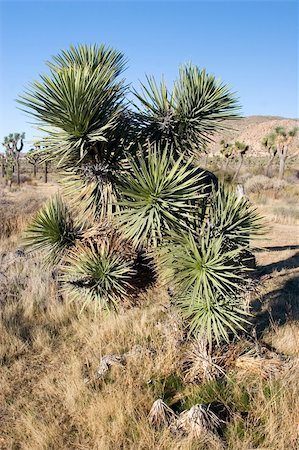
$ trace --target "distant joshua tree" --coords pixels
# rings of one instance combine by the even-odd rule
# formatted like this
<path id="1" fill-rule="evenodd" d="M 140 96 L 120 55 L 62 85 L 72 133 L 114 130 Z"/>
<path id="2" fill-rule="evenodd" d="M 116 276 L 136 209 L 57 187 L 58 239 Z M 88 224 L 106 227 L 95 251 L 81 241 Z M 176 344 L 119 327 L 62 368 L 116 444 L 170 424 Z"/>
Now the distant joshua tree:
<path id="1" fill-rule="evenodd" d="M 29 164 L 31 164 L 33 167 L 33 174 L 34 178 L 36 178 L 37 172 L 37 167 L 38 165 L 41 161 L 41 156 L 39 152 L 38 151 L 39 147 L 36 146 L 35 148 L 31 148 L 26 155 L 26 158 Z"/>
<path id="2" fill-rule="evenodd" d="M 8 136 L 4 137 L 3 145 L 6 150 L 6 166 L 7 164 L 6 176 L 9 177 L 10 184 L 12 180 L 12 175 L 14 170 L 14 166 L 16 165 L 17 171 L 17 184 L 20 185 L 20 154 L 23 148 L 23 142 L 25 138 L 25 133 L 10 133 Z"/>
<path id="3" fill-rule="evenodd" d="M 5 156 L 2 152 L 0 155 L 1 165 L 1 175 L 4 179 L 5 175 Z"/>
<path id="4" fill-rule="evenodd" d="M 239 163 L 236 171 L 234 175 L 233 180 L 234 181 L 236 180 L 239 174 L 243 163 L 244 157 L 244 156 L 247 152 L 249 149 L 249 145 L 243 142 L 236 141 L 233 145 L 233 154 L 239 158 Z"/>
<path id="5" fill-rule="evenodd" d="M 221 140 L 220 145 L 221 145 L 221 149 L 220 151 L 222 155 L 226 158 L 225 170 L 227 170 L 229 162 L 234 158 L 233 149 L 233 145 L 229 143 L 224 140 Z"/>
<path id="6" fill-rule="evenodd" d="M 279 159 L 279 174 L 278 178 L 281 180 L 283 179 L 285 170 L 285 165 L 286 161 L 289 156 L 289 146 L 293 141 L 298 132 L 298 128 L 294 127 L 288 130 L 283 127 L 275 127 L 275 142 Z"/>
<path id="7" fill-rule="evenodd" d="M 275 133 L 270 133 L 263 138 L 261 142 L 262 146 L 263 146 L 267 149 L 269 157 L 268 163 L 266 167 L 265 175 L 268 177 L 271 175 L 271 168 L 276 155 L 277 155 L 277 147 L 275 141 L 275 137 L 276 137 Z"/>

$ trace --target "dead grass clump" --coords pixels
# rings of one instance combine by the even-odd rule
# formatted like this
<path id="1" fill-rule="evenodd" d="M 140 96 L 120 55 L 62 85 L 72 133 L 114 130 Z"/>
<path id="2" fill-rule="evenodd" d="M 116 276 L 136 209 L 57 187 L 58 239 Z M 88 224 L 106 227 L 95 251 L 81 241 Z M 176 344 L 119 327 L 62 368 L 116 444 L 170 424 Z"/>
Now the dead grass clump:
<path id="1" fill-rule="evenodd" d="M 191 383 L 204 382 L 213 380 L 222 375 L 223 375 L 224 371 L 220 364 L 223 363 L 223 356 L 209 352 L 207 343 L 203 338 L 198 338 L 191 342 L 190 346 L 185 352 L 182 363 L 184 368 L 184 381 Z"/>
<path id="2" fill-rule="evenodd" d="M 149 420 L 151 424 L 158 428 L 168 426 L 173 418 L 174 418 L 174 413 L 172 409 L 161 399 L 157 399 L 153 404 L 149 413 Z"/>
<path id="3" fill-rule="evenodd" d="M 277 206 L 272 209 L 273 213 L 273 214 L 280 223 L 296 223 L 299 219 L 299 208 L 297 208 L 293 206 Z"/>
<path id="4" fill-rule="evenodd" d="M 272 358 L 268 358 L 255 354 L 255 350 L 251 350 L 245 354 L 240 356 L 235 360 L 234 369 L 236 376 L 238 380 L 246 379 L 254 377 L 260 379 L 266 379 L 277 376 L 280 373 L 284 366 L 284 362 L 281 358 L 273 356 Z"/>

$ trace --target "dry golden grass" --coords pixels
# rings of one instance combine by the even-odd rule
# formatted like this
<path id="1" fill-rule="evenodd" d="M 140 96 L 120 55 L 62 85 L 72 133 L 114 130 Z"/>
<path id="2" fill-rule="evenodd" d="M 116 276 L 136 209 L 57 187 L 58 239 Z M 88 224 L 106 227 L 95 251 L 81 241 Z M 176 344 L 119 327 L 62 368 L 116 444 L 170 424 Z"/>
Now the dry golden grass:
<path id="1" fill-rule="evenodd" d="M 191 383 L 185 378 L 182 356 L 192 350 L 192 344 L 184 340 L 184 332 L 180 320 L 170 307 L 167 293 L 161 286 L 153 286 L 139 301 L 140 306 L 121 313 L 95 317 L 92 311 L 87 310 L 79 316 L 77 304 L 69 304 L 59 294 L 54 275 L 44 270 L 39 255 L 24 254 L 15 251 L 19 244 L 20 232 L 34 208 L 26 210 L 26 198 L 37 198 L 36 208 L 50 193 L 30 186 L 18 193 L 6 194 L 23 219 L 12 228 L 8 238 L 5 231 L 0 244 L 0 450 L 91 450 L 186 450 L 211 449 L 247 450 L 251 449 L 292 450 L 299 448 L 299 330 L 297 313 L 298 293 L 296 289 L 298 278 L 298 228 L 294 225 L 274 224 L 268 239 L 254 243 L 262 249 L 256 253 L 262 285 L 256 304 L 260 338 L 281 353 L 292 356 L 292 361 L 285 360 L 279 370 L 268 370 L 266 380 L 259 375 L 263 368 L 259 359 L 252 372 L 252 361 L 239 361 L 242 371 L 241 381 L 237 376 L 240 368 L 231 368 L 227 375 Z M 178 414 L 197 404 L 208 403 L 221 403 L 230 413 L 222 433 L 204 433 L 198 436 L 174 433 L 167 427 L 155 428 L 148 416 L 154 402 L 160 398 Z M 135 348 L 124 364 L 112 365 L 105 379 L 97 378 L 96 373 L 102 356 L 114 354 L 122 355 Z M 272 324 L 279 316 L 281 323 Z"/>
<path id="2" fill-rule="evenodd" d="M 0 183 L 0 237 L 8 237 L 21 231 L 32 216 L 41 206 L 57 189 L 57 185 L 52 183 L 51 184 L 35 183 L 34 185 L 30 184 L 24 184 L 19 187 L 15 186 L 11 190 L 2 183 Z"/>

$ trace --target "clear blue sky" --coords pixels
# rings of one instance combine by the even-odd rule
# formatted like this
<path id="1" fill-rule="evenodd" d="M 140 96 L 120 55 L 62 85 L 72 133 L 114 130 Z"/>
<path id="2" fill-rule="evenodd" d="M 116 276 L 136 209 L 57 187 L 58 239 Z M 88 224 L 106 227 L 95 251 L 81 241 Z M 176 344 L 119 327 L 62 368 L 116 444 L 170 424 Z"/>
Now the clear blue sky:
<path id="1" fill-rule="evenodd" d="M 124 52 L 129 61 L 125 76 L 136 88 L 139 80 L 144 80 L 145 74 L 164 75 L 167 81 L 172 82 L 181 63 L 191 61 L 213 73 L 231 86 L 238 94 L 244 115 L 278 115 L 288 117 L 298 117 L 298 1 L 241 1 L 137 1 L 94 1 L 90 2 L 70 1 L 0 1 L 1 82 L 0 97 L 0 139 L 10 132 L 25 132 L 28 141 L 38 134 L 30 124 L 30 119 L 18 109 L 15 100 L 28 84 L 46 70 L 45 61 L 72 43 L 106 43 Z"/>

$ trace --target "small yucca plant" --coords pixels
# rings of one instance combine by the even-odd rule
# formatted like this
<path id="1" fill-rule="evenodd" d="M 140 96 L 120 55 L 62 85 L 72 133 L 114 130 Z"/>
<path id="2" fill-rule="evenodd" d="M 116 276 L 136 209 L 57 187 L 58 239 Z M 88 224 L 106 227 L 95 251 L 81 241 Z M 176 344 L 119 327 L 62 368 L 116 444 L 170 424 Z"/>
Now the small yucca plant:
<path id="1" fill-rule="evenodd" d="M 46 263 L 54 265 L 60 263 L 67 250 L 69 250 L 82 236 L 84 226 L 82 224 L 76 225 L 72 216 L 71 212 L 58 194 L 50 200 L 38 213 L 26 230 L 24 238 L 24 243 L 25 247 L 29 247 L 34 251 L 41 251 L 45 256 Z"/>
<path id="2" fill-rule="evenodd" d="M 239 107 L 235 98 L 228 86 L 217 80 L 214 76 L 207 73 L 205 69 L 201 70 L 196 66 L 188 64 L 180 68 L 178 79 L 174 83 L 172 92 L 168 89 L 163 79 L 159 85 L 152 76 L 147 78 L 147 84 L 142 84 L 140 93 L 133 91 L 137 100 L 136 109 L 136 122 L 139 129 L 139 139 L 143 142 L 147 140 L 154 142 L 167 143 L 172 145 L 175 153 L 178 157 L 182 153 L 192 155 L 205 146 L 216 132 L 226 128 L 225 119 L 237 119 Z"/>
<path id="3" fill-rule="evenodd" d="M 172 282 L 175 288 L 175 301 L 187 323 L 191 333 L 205 335 L 211 344 L 214 339 L 218 342 L 224 339 L 229 340 L 229 332 L 236 334 L 243 326 L 247 312 L 242 302 L 242 294 L 244 290 L 245 277 L 248 270 L 239 263 L 239 254 L 243 248 L 227 250 L 221 237 L 215 238 L 208 233 L 195 236 L 190 232 L 188 234 L 171 236 L 172 240 L 160 255 L 160 265 L 166 269 L 167 276 Z"/>
<path id="4" fill-rule="evenodd" d="M 107 242 L 95 244 L 91 242 L 87 245 L 80 244 L 70 250 L 64 260 L 61 279 L 64 284 L 64 290 L 71 299 L 82 303 L 82 310 L 89 304 L 94 305 L 94 309 L 107 309 L 105 310 L 117 309 L 120 305 L 128 300 L 130 291 L 132 287 L 130 282 L 134 273 L 132 261 L 123 257 L 117 248 L 111 248 Z"/>
<path id="5" fill-rule="evenodd" d="M 149 146 L 147 154 L 143 153 L 139 155 L 137 159 L 129 158 L 129 173 L 120 178 L 120 189 L 123 199 L 120 203 L 121 211 L 119 218 L 119 224 L 124 235 L 136 245 L 149 245 L 158 246 L 165 234 L 172 230 L 183 229 L 188 230 L 188 222 L 197 212 L 201 201 L 205 196 L 204 190 L 205 186 L 203 182 L 204 175 L 191 165 L 191 160 L 184 164 L 182 155 L 178 160 L 174 161 L 167 145 L 162 151 L 158 146 Z"/>
<path id="6" fill-rule="evenodd" d="M 265 228 L 261 217 L 246 197 L 239 197 L 233 187 L 228 186 L 221 182 L 216 190 L 214 187 L 210 200 L 207 212 L 205 225 L 212 237 L 222 237 L 225 245 L 227 249 L 232 249 L 242 247 L 249 247 L 250 239 L 258 237 L 265 233 Z"/>

